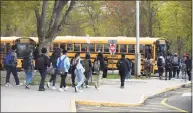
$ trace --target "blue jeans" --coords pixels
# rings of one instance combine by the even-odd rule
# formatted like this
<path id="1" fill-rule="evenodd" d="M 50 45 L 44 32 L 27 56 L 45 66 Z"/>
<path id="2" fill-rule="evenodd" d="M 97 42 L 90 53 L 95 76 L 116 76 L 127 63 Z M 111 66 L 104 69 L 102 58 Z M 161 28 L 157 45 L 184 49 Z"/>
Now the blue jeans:
<path id="1" fill-rule="evenodd" d="M 26 85 L 29 85 L 31 82 L 33 78 L 32 73 L 32 71 L 24 70 L 26 75 Z"/>
<path id="2" fill-rule="evenodd" d="M 126 79 L 131 79 L 132 75 L 131 74 L 131 69 L 126 75 Z"/>
<path id="3" fill-rule="evenodd" d="M 84 82 L 84 77 L 83 79 L 84 75 L 83 73 L 80 73 L 76 75 L 78 84 L 77 83 L 77 88 L 80 89 L 80 88 Z"/>

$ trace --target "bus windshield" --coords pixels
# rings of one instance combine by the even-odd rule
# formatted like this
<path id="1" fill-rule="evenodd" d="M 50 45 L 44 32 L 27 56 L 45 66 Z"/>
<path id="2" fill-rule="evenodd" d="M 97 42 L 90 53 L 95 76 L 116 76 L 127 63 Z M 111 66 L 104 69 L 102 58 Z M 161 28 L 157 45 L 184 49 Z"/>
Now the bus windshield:
<path id="1" fill-rule="evenodd" d="M 24 39 L 26 40 L 30 40 L 27 42 L 21 42 L 24 40 L 21 38 L 19 39 L 17 39 L 15 44 L 17 49 L 16 50 L 17 56 L 18 58 L 22 58 L 26 56 L 28 56 L 28 51 L 31 50 L 33 51 L 35 47 L 35 42 L 33 40 L 26 38 Z"/>

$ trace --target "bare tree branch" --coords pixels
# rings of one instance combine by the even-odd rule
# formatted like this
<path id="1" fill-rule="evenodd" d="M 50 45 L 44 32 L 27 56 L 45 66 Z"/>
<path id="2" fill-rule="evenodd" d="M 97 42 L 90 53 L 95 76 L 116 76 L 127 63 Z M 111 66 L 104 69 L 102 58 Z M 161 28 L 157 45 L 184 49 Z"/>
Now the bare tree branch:
<path id="1" fill-rule="evenodd" d="M 50 21 L 48 32 L 50 31 L 55 21 L 56 13 L 56 8 L 58 7 L 59 1 L 60 0 L 55 0 L 54 6 L 51 19 L 51 23 Z"/>
<path id="2" fill-rule="evenodd" d="M 62 27 L 66 22 L 68 16 L 70 12 L 75 4 L 75 1 L 73 0 L 70 2 L 70 5 L 67 10 L 60 24 L 59 24 L 57 29 L 60 31 L 61 31 Z"/>
<path id="3" fill-rule="evenodd" d="M 58 22 L 62 12 L 62 10 L 64 7 L 68 2 L 69 1 L 59 1 L 58 6 L 55 11 L 56 13 L 55 20 L 53 25 L 49 32 L 49 34 L 45 37 L 47 38 L 51 37 L 55 37 L 56 33 L 57 35 L 57 30 Z"/>
<path id="4" fill-rule="evenodd" d="M 40 33 L 41 36 L 39 37 L 44 37 L 45 35 L 44 36 L 45 32 L 44 28 L 46 19 L 46 13 L 47 5 L 48 1 L 44 0 L 46 1 L 43 1 L 42 11 L 41 15 L 40 26 L 41 35 Z"/>
<path id="5" fill-rule="evenodd" d="M 40 23 L 40 18 L 39 9 L 37 8 L 34 9 L 35 12 L 37 24 L 37 31 L 38 37 L 39 37 L 41 33 L 39 28 L 40 28 L 39 24 L 40 25 L 39 21 Z"/>

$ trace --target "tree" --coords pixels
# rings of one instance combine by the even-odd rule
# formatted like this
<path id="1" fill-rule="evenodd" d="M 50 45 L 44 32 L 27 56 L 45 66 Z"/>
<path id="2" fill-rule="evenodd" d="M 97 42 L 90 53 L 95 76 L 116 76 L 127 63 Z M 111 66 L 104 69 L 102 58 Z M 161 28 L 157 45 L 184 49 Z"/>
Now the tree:
<path id="1" fill-rule="evenodd" d="M 40 13 L 40 7 L 35 7 L 34 9 L 36 17 L 37 23 L 37 33 L 39 41 L 39 48 L 45 47 L 49 50 L 50 45 L 51 43 L 56 37 L 64 28 L 64 26 L 67 22 L 67 19 L 70 12 L 73 8 L 74 4 L 75 6 L 75 1 L 71 1 L 67 0 L 68 1 L 55 0 L 52 12 L 52 14 L 51 18 L 47 20 L 46 15 L 48 12 L 48 1 L 43 1 L 41 9 L 41 16 Z M 62 17 L 63 10 L 65 6 L 65 9 L 64 14 Z M 40 3 L 39 5 L 41 5 Z"/>

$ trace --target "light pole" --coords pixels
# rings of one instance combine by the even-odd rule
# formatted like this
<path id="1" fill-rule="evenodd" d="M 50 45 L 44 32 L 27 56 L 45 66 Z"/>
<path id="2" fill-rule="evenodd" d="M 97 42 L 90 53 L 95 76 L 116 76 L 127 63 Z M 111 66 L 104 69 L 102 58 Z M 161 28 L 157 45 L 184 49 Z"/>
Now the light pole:
<path id="1" fill-rule="evenodd" d="M 136 45 L 135 60 L 135 74 L 137 78 L 137 75 L 140 75 L 140 70 L 141 64 L 140 66 L 141 62 L 140 64 L 141 58 L 141 56 L 139 50 L 139 38 L 140 34 L 139 23 L 139 0 L 137 0 L 136 3 Z"/>

